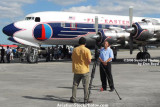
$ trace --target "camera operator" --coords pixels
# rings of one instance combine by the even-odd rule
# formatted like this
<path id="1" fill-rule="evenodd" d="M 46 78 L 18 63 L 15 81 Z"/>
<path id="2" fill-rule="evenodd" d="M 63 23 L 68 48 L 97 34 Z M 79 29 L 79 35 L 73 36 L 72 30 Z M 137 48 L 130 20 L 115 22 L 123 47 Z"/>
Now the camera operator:
<path id="1" fill-rule="evenodd" d="M 82 82 L 84 89 L 84 103 L 92 103 L 92 101 L 88 101 L 88 95 L 89 79 L 89 65 L 91 62 L 91 53 L 89 49 L 85 47 L 86 41 L 87 40 L 83 37 L 82 36 L 79 40 L 79 45 L 81 45 L 77 47 L 73 50 L 72 57 L 72 71 L 74 74 L 73 82 L 72 93 L 72 97 L 70 98 L 70 102 L 75 103 L 76 103 L 76 97 L 77 87 L 78 87 L 81 80 L 82 80 Z"/>

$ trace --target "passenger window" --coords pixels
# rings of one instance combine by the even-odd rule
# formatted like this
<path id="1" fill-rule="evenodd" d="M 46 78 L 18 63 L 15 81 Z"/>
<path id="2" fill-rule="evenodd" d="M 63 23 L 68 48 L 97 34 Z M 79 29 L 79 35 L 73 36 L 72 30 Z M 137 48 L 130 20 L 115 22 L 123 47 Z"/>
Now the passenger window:
<path id="1" fill-rule="evenodd" d="M 35 22 L 40 22 L 40 17 L 36 17 L 35 20 Z"/>
<path id="2" fill-rule="evenodd" d="M 103 23 L 102 28 L 103 29 L 105 29 L 105 25 Z"/>

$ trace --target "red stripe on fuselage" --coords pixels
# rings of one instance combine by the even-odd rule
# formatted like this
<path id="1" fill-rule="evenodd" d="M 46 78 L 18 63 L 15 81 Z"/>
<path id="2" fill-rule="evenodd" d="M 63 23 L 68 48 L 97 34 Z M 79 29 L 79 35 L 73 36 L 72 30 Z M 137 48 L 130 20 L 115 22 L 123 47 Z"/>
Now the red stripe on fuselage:
<path id="1" fill-rule="evenodd" d="M 42 25 L 42 33 L 41 38 L 36 38 L 39 40 L 43 40 L 47 39 L 45 33 L 45 28 L 43 24 Z"/>

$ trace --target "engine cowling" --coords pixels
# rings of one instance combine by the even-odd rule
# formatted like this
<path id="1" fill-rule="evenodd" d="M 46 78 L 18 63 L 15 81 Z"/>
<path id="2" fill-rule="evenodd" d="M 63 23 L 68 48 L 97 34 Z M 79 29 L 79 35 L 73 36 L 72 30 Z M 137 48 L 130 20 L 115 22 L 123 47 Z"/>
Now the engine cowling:
<path id="1" fill-rule="evenodd" d="M 126 43 L 124 42 L 129 40 L 129 36 L 130 34 L 125 31 L 121 30 L 117 30 L 113 29 L 115 30 L 108 29 L 104 29 L 98 32 L 99 36 L 99 38 L 97 38 L 98 44 L 102 44 L 105 40 L 107 40 L 112 44 L 124 44 Z"/>
<path id="2" fill-rule="evenodd" d="M 160 25 L 157 24 L 159 23 L 153 23 L 152 21 L 146 20 L 142 20 L 142 22 L 137 22 L 132 25 L 132 26 L 134 29 L 132 33 L 132 35 L 135 40 L 144 41 L 145 41 L 154 37 L 155 35 L 156 30 L 160 29 Z"/>

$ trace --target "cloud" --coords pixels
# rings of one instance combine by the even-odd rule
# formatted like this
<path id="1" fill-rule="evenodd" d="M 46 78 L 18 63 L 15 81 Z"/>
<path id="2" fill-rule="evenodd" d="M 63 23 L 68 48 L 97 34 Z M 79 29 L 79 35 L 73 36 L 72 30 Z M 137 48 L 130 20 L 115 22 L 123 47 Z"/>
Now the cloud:
<path id="1" fill-rule="evenodd" d="M 78 4 L 78 3 L 86 1 L 87 0 L 47 0 L 55 3 L 56 3 L 56 4 L 65 6 L 69 5 Z"/>
<path id="2" fill-rule="evenodd" d="M 108 0 L 99 0 L 98 4 L 94 6 L 91 5 L 87 6 L 72 7 L 67 9 L 63 9 L 63 11 L 79 12 L 96 13 L 105 14 L 122 15 L 128 15 L 129 7 L 132 6 L 133 6 L 134 11 L 134 15 L 137 16 L 143 16 L 153 14 L 159 14 L 160 12 L 160 8 L 157 7 L 160 7 L 160 5 L 159 0 L 140 0 L 142 1 L 136 0 L 125 1 L 123 0 L 116 0 L 112 1 Z"/>
<path id="3" fill-rule="evenodd" d="M 0 7 L 0 18 L 7 18 L 11 19 L 16 17 L 19 16 L 23 16 L 23 12 L 22 7 L 24 4 L 29 4 L 34 2 L 36 0 L 1 0 Z"/>
<path id="4" fill-rule="evenodd" d="M 65 11 L 78 12 L 92 13 L 98 13 L 98 12 L 95 8 L 94 10 L 92 6 L 81 6 L 79 7 L 73 7 L 66 10 L 63 11 Z"/>
<path id="5" fill-rule="evenodd" d="M 8 37 L 2 33 L 2 28 L 8 24 L 12 23 L 10 22 L 15 22 L 15 18 L 16 19 L 23 16 L 24 14 L 22 8 L 23 5 L 26 4 L 30 4 L 35 2 L 35 0 L 1 0 L 0 3 L 0 39 L 1 37 L 0 42 L 2 44 L 14 44 L 6 39 L 8 38 Z"/>

